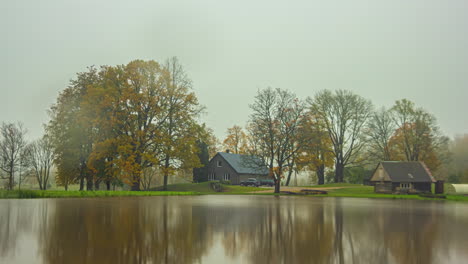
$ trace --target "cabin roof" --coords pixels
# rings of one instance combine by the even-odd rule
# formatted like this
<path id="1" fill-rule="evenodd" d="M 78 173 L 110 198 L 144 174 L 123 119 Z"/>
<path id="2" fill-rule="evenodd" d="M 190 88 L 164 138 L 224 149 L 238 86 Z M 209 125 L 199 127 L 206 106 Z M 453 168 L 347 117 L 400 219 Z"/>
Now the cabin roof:
<path id="1" fill-rule="evenodd" d="M 390 178 L 394 182 L 436 182 L 429 170 L 423 162 L 417 161 L 410 162 L 394 161 L 386 161 L 380 163 Z"/>
<path id="2" fill-rule="evenodd" d="M 261 166 L 262 162 L 260 158 L 258 157 L 248 155 L 229 153 L 222 152 L 218 152 L 218 154 L 225 159 L 238 174 L 251 174 L 268 175 L 268 170 L 265 166 Z"/>

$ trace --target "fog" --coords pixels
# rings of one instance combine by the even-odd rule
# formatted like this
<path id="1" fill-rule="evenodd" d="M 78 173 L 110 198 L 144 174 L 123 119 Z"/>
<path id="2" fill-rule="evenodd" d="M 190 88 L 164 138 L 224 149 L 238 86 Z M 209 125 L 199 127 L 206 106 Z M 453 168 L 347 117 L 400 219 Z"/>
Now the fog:
<path id="1" fill-rule="evenodd" d="M 141 0 L 135 1 L 100 0 L 65 1 L 61 0 L 22 0 L 10 1 L 2 0 L 0 4 L 0 121 L 22 121 L 29 130 L 29 137 L 36 138 L 42 134 L 42 124 L 48 121 L 47 110 L 77 72 L 85 71 L 88 66 L 125 64 L 135 59 L 162 61 L 171 56 L 177 56 L 191 78 L 200 102 L 208 108 L 202 118 L 218 137 L 223 138 L 225 130 L 234 124 L 244 125 L 250 113 L 249 106 L 257 90 L 268 86 L 289 89 L 301 97 L 312 96 L 321 89 L 348 89 L 370 100 L 377 106 L 390 106 L 397 100 L 406 97 L 436 116 L 443 132 L 450 136 L 468 132 L 468 33 L 468 2 L 461 0 L 442 1 L 430 0 L 277 1 L 227 1 L 211 0 L 189 1 L 172 0 L 168 1 Z"/>

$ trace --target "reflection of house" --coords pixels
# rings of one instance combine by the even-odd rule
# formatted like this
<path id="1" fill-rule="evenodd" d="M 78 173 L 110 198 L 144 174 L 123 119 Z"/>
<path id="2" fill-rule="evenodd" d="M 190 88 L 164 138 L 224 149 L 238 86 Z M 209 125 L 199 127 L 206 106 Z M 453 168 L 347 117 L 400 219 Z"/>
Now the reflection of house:
<path id="1" fill-rule="evenodd" d="M 240 184 L 241 181 L 245 181 L 249 178 L 264 179 L 268 179 L 268 169 L 262 165 L 261 159 L 247 155 L 229 153 L 229 151 L 226 152 L 218 152 L 210 161 L 207 167 L 208 176 L 208 180 L 230 181 L 233 184 Z"/>
<path id="2" fill-rule="evenodd" d="M 371 184 L 375 186 L 375 192 L 380 193 L 408 193 L 427 192 L 431 192 L 431 184 L 435 182 L 435 180 L 429 170 L 423 162 L 406 162 L 386 161 L 384 162 L 380 162 L 373 174 L 370 180 Z"/>

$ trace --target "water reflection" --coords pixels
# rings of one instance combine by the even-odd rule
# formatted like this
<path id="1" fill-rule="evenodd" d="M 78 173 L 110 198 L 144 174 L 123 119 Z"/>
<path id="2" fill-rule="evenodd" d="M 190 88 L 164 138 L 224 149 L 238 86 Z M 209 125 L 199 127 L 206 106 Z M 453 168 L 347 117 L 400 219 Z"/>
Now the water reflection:
<path id="1" fill-rule="evenodd" d="M 467 257 L 468 215 L 458 212 L 467 212 L 468 205 L 449 203 L 352 199 L 324 199 L 295 197 L 219 196 L 203 196 L 199 197 L 155 197 L 96 199 L 0 200 L 0 263 L 7 263 L 91 263 L 217 263 L 222 261 L 226 263 L 416 263 L 463 263 Z"/>

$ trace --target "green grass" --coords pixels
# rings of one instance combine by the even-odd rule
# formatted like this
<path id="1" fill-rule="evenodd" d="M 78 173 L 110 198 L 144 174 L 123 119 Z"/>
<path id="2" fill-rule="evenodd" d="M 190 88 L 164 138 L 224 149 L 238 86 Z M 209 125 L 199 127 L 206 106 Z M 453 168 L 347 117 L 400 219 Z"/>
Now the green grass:
<path id="1" fill-rule="evenodd" d="M 167 191 L 171 191 L 182 192 L 191 191 L 200 193 L 205 194 L 244 194 L 260 190 L 256 187 L 246 187 L 235 185 L 222 185 L 222 192 L 216 192 L 212 189 L 211 184 L 213 182 L 204 182 L 202 183 L 193 183 L 173 184 L 167 186 Z M 160 186 L 160 187 L 153 188 L 150 190 L 157 191 L 162 191 L 164 187 Z"/>
<path id="2" fill-rule="evenodd" d="M 141 196 L 166 196 L 189 195 L 197 195 L 200 193 L 194 192 L 179 192 L 169 191 L 165 192 L 143 191 L 136 192 L 128 191 L 68 191 L 60 190 L 62 191 L 52 190 L 41 191 L 39 190 L 15 190 L 11 191 L 0 191 L 0 198 L 64 198 L 87 197 L 118 197 Z"/>
<path id="3" fill-rule="evenodd" d="M 342 183 L 332 183 L 330 184 L 319 185 L 309 186 L 304 186 L 304 188 L 316 188 L 333 187 L 360 187 L 364 186 L 360 184 Z"/>
<path id="4" fill-rule="evenodd" d="M 374 193 L 374 186 L 368 186 L 352 184 L 347 185 L 341 184 L 327 184 L 329 185 L 316 186 L 312 186 L 318 189 L 323 186 L 324 187 L 338 187 L 349 186 L 339 189 L 327 190 L 329 194 L 325 195 L 315 195 L 313 196 L 326 197 L 340 197 L 363 198 L 374 198 L 397 199 L 404 199 L 427 200 L 436 200 L 459 201 L 468 201 L 468 196 L 450 194 L 446 195 L 446 199 L 422 197 L 418 195 L 408 195 L 404 194 L 400 195 L 396 194 L 384 194 Z M 451 187 L 451 185 L 444 188 L 447 190 L 447 187 Z"/>
<path id="5" fill-rule="evenodd" d="M 149 191 L 131 192 L 133 191 L 80 191 L 72 190 L 68 191 L 58 190 L 49 190 L 45 191 L 33 190 L 28 190 L 0 191 L 0 198 L 56 198 L 79 197 L 116 197 L 139 196 L 158 196 L 181 195 L 224 194 L 231 194 L 240 195 L 244 194 L 253 195 L 289 195 L 287 194 L 261 193 L 251 193 L 253 192 L 263 190 L 262 188 L 252 187 L 246 187 L 235 185 L 222 185 L 222 192 L 215 192 L 211 186 L 211 182 L 205 182 L 203 183 L 195 183 L 173 184 L 167 186 L 167 191 L 162 191 L 162 187 L 156 187 Z M 458 195 L 453 194 L 452 188 L 451 184 L 446 184 L 445 189 L 447 194 L 446 199 L 422 197 L 418 195 L 410 195 L 380 194 L 374 193 L 374 187 L 355 184 L 339 183 L 341 184 L 331 184 L 316 186 L 305 186 L 304 189 L 318 189 L 328 187 L 341 187 L 343 188 L 327 190 L 328 194 L 324 195 L 308 195 L 311 197 L 340 197 L 363 198 L 405 199 L 426 200 L 461 201 L 468 202 L 468 196 Z"/>

